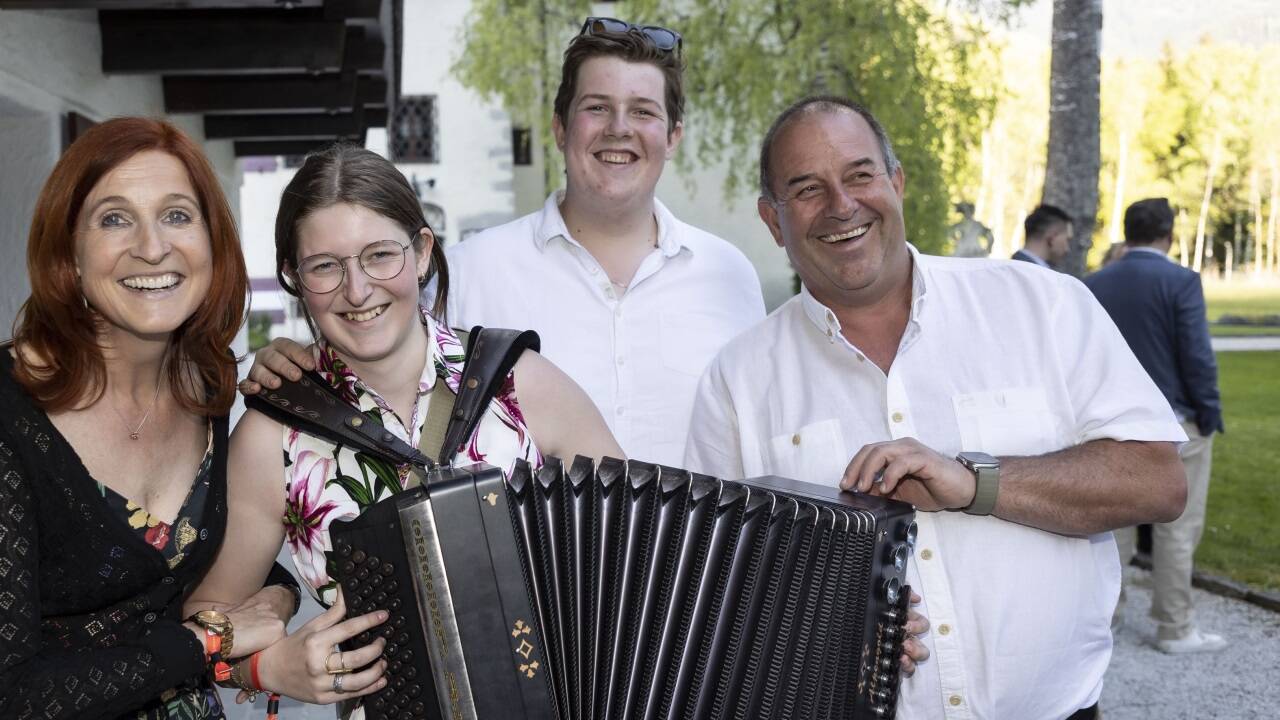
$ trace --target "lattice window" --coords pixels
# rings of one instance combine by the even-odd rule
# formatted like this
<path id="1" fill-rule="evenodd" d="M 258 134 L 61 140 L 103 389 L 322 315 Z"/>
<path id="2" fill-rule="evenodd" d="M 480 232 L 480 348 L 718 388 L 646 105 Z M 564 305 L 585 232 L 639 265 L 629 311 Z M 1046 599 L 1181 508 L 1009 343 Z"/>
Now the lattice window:
<path id="1" fill-rule="evenodd" d="M 393 162 L 420 163 L 438 163 L 438 140 L 435 96 L 402 96 L 397 103 L 394 116 L 390 125 L 390 151 Z"/>
<path id="2" fill-rule="evenodd" d="M 512 127 L 512 136 L 513 164 L 517 166 L 525 166 L 532 165 L 532 136 L 531 129 L 527 127 Z"/>

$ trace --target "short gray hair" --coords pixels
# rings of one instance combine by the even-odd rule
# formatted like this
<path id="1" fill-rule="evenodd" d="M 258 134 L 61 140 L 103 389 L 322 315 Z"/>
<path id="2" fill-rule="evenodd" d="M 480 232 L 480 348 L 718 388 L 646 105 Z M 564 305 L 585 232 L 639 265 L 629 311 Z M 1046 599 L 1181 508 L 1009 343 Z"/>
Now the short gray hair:
<path id="1" fill-rule="evenodd" d="M 803 98 L 786 108 L 776 119 L 766 134 L 762 143 L 760 159 L 760 189 L 762 197 L 768 200 L 776 199 L 772 189 L 773 180 L 771 162 L 772 147 L 777 136 L 800 115 L 820 112 L 835 113 L 842 111 L 851 111 L 859 115 L 868 123 L 876 137 L 887 171 L 891 176 L 900 166 L 886 132 L 881 124 L 867 108 L 848 98 L 831 95 L 818 95 Z"/>

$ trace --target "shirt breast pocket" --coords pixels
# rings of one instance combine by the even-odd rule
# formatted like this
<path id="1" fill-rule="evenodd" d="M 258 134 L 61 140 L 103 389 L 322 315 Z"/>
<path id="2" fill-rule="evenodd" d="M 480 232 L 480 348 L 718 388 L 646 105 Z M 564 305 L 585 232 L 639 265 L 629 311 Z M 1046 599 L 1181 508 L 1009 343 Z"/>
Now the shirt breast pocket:
<path id="1" fill-rule="evenodd" d="M 1056 433 L 1046 394 L 1042 387 L 1021 387 L 953 395 L 953 405 L 960 432 L 963 450 L 984 452 L 994 455 L 1022 456 L 1037 455 L 1062 448 Z"/>
<path id="2" fill-rule="evenodd" d="M 829 419 L 806 425 L 794 431 L 775 436 L 770 440 L 768 469 L 775 474 L 806 482 L 833 487 L 838 483 L 850 459 L 845 447 L 840 419 Z"/>

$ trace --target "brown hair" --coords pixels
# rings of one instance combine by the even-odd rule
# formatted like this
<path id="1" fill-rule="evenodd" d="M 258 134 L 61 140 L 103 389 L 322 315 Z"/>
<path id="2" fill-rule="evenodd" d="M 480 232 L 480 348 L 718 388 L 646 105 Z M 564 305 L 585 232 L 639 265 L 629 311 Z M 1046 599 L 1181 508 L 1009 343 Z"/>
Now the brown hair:
<path id="1" fill-rule="evenodd" d="M 16 352 L 15 378 L 43 409 L 51 412 L 97 401 L 105 390 L 106 371 L 94 313 L 85 305 L 75 268 L 75 228 L 85 199 L 103 176 L 141 151 L 155 150 L 167 153 L 183 164 L 191 181 L 210 240 L 212 263 L 211 282 L 207 297 L 197 310 L 172 334 L 165 366 L 168 380 L 181 407 L 199 414 L 225 414 L 235 399 L 236 361 L 227 349 L 244 320 L 248 281 L 234 218 L 214 172 L 198 144 L 171 123 L 148 118 L 126 117 L 112 119 L 93 127 L 71 145 L 55 165 L 38 198 L 28 239 L 27 260 L 32 292 L 19 311 L 13 333 L 17 345 L 33 353 Z"/>
<path id="2" fill-rule="evenodd" d="M 684 101 L 681 61 L 676 52 L 658 49 L 641 31 L 633 29 L 626 32 L 600 32 L 576 37 L 566 49 L 562 66 L 562 77 L 554 102 L 554 112 L 563 124 L 567 125 L 569 106 L 576 94 L 578 70 L 587 60 L 598 57 L 616 57 L 628 62 L 650 64 L 658 68 L 664 76 L 666 110 L 668 117 L 668 133 L 673 132 L 677 123 L 683 119 Z"/>
<path id="3" fill-rule="evenodd" d="M 285 274 L 286 267 L 297 267 L 297 226 L 311 213 L 341 203 L 361 206 L 397 223 L 407 235 L 414 235 L 414 249 L 421 253 L 424 241 L 418 231 L 429 227 L 417 196 L 407 180 L 391 162 L 371 151 L 351 145 L 338 144 L 308 156 L 283 192 L 276 218 L 275 237 L 278 282 L 290 295 L 302 298 L 293 280 Z M 431 313 L 444 322 L 449 288 L 448 268 L 442 244 L 437 240 L 432 246 L 430 267 L 419 285 L 424 286 L 439 275 Z"/>

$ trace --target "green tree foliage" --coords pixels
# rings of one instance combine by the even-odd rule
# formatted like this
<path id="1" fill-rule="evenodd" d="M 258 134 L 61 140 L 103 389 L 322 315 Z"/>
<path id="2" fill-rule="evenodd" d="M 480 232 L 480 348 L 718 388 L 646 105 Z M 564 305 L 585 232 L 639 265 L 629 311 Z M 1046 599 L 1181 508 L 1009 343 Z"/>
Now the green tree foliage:
<path id="1" fill-rule="evenodd" d="M 907 178 L 905 209 L 910 239 L 924 250 L 940 251 L 949 219 L 952 185 L 968 173 L 973 150 L 996 105 L 996 63 L 979 16 L 945 9 L 928 0 L 714 0 L 692 3 L 681 0 L 629 0 L 612 5 L 611 14 L 634 21 L 668 26 L 683 33 L 687 96 L 686 149 L 679 159 L 681 165 L 727 163 L 726 196 L 757 183 L 759 142 L 777 113 L 790 102 L 810 94 L 828 93 L 848 96 L 866 104 L 881 119 L 893 141 Z M 514 116 L 543 129 L 549 178 L 559 177 L 554 149 L 545 142 L 562 49 L 589 12 L 589 3 L 564 0 L 475 0 L 463 48 L 453 67 L 461 82 L 488 97 L 498 97 Z M 1021 0 L 986 3 L 1005 10 Z M 981 9 L 982 0 L 973 0 L 965 7 Z"/>

